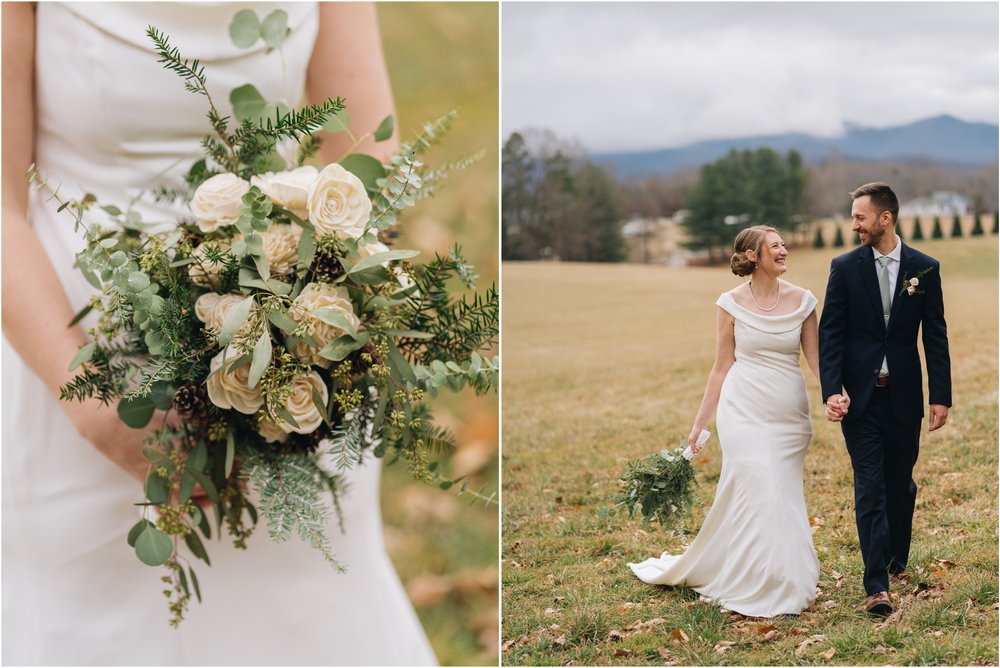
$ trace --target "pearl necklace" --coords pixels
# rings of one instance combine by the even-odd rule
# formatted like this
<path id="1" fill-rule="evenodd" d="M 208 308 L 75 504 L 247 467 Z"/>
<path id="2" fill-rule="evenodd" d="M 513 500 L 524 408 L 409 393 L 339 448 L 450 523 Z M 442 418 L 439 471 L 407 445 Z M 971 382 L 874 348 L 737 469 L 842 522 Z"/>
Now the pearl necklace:
<path id="1" fill-rule="evenodd" d="M 769 312 L 775 310 L 780 302 L 780 281 L 778 282 L 777 287 L 777 298 L 774 305 L 769 308 L 765 308 L 760 305 L 757 301 L 754 295 L 752 288 L 752 280 L 749 283 L 749 291 L 751 295 L 751 298 L 755 306 L 760 310 L 765 312 Z"/>

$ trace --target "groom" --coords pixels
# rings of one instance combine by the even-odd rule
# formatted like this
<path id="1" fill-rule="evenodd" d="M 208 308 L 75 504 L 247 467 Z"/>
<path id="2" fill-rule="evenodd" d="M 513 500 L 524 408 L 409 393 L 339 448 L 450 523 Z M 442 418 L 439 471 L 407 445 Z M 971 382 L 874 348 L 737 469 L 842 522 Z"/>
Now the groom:
<path id="1" fill-rule="evenodd" d="M 951 403 L 950 359 L 938 261 L 903 244 L 896 232 L 899 199 L 885 183 L 869 183 L 852 192 L 852 230 L 859 234 L 863 245 L 832 260 L 819 331 L 821 384 L 829 421 L 840 422 L 854 471 L 856 521 L 864 565 L 865 609 L 875 615 L 888 615 L 894 610 L 888 594 L 890 579 L 905 581 L 916 492 L 911 473 L 918 455 L 923 409 L 922 376 L 916 336 L 921 328 L 929 383 L 929 432 L 944 426 Z"/>

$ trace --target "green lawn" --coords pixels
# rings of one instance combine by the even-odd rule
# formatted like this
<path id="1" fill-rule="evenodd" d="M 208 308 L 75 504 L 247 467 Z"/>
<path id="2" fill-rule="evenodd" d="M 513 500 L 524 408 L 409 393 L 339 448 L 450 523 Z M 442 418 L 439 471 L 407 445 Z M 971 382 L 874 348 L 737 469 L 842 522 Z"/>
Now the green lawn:
<path id="1" fill-rule="evenodd" d="M 625 461 L 674 444 L 689 432 L 714 356 L 715 298 L 739 282 L 725 267 L 688 269 L 626 265 L 504 263 L 502 658 L 506 665 L 780 665 L 997 664 L 997 332 L 998 270 L 996 237 L 915 243 L 916 247 L 941 260 L 951 352 L 955 403 L 947 428 L 923 437 L 915 477 L 919 486 L 911 563 L 913 582 L 902 593 L 900 612 L 882 624 L 863 614 L 862 566 L 854 524 L 851 467 L 838 426 L 825 422 L 817 382 L 807 375 L 815 432 L 805 464 L 806 499 L 821 567 L 818 602 L 799 617 L 768 621 L 743 619 L 704 604 L 689 590 L 650 586 L 638 581 L 624 565 L 689 543 L 705 512 L 697 507 L 672 531 L 600 511 L 612 508 Z M 822 301 L 832 250 L 791 249 L 786 279 L 809 288 Z M 719 444 L 714 440 L 696 462 L 703 501 L 710 504 L 720 469 Z"/>

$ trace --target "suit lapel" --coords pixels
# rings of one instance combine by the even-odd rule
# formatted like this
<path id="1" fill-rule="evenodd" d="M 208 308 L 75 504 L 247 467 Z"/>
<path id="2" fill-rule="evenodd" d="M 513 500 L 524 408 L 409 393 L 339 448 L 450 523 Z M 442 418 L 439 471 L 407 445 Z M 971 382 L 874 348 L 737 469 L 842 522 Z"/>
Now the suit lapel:
<path id="1" fill-rule="evenodd" d="M 859 272 L 866 291 L 871 301 L 875 313 L 885 332 L 885 320 L 883 314 L 881 297 L 872 249 L 867 246 L 862 246 L 859 255 L 858 263 L 859 267 Z"/>
<path id="2" fill-rule="evenodd" d="M 899 296 L 902 289 L 904 277 L 912 276 L 913 272 L 912 262 L 913 255 L 909 247 L 901 243 L 900 264 L 896 279 L 892 300 L 892 305 L 890 311 L 889 328 L 896 318 L 904 300 L 909 296 L 907 295 Z"/>

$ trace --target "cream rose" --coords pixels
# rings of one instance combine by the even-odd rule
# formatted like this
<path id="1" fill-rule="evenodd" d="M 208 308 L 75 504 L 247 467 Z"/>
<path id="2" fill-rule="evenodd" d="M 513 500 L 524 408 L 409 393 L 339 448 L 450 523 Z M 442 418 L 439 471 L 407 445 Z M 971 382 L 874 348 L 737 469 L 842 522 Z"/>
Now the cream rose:
<path id="1" fill-rule="evenodd" d="M 259 233 L 263 241 L 263 249 L 272 273 L 282 275 L 291 273 L 295 268 L 297 261 L 297 253 L 299 240 L 302 234 L 302 229 L 296 225 L 284 225 L 274 224 L 267 231 Z"/>
<path id="2" fill-rule="evenodd" d="M 242 198 L 250 188 L 250 184 L 232 173 L 223 173 L 211 177 L 199 186 L 194 195 L 190 207 L 200 230 L 207 233 L 212 232 L 222 226 L 234 224 L 240 218 L 240 207 Z"/>
<path id="3" fill-rule="evenodd" d="M 304 166 L 290 171 L 275 173 L 270 172 L 257 176 L 252 177 L 250 183 L 269 196 L 274 203 L 290 211 L 301 218 L 306 218 L 308 214 L 308 200 L 309 188 L 316 179 L 319 173 L 314 166 Z"/>
<path id="4" fill-rule="evenodd" d="M 234 294 L 223 295 L 210 292 L 199 297 L 195 305 L 195 315 L 215 336 L 219 333 L 226 316 L 231 308 L 246 299 L 246 295 Z M 256 309 L 256 304 L 252 307 Z"/>
<path id="5" fill-rule="evenodd" d="M 323 283 L 312 282 L 308 284 L 290 306 L 288 313 L 297 322 L 305 322 L 307 331 L 316 342 L 316 346 L 312 347 L 302 340 L 298 341 L 292 350 L 293 356 L 324 368 L 331 366 L 331 361 L 321 357 L 317 353 L 330 342 L 346 333 L 342 328 L 326 323 L 310 314 L 315 311 L 322 308 L 330 309 L 340 314 L 357 329 L 361 322 L 354 313 L 347 288 L 337 287 Z"/>
<path id="6" fill-rule="evenodd" d="M 334 163 L 325 167 L 310 186 L 307 205 L 309 220 L 313 225 L 318 236 L 333 235 L 343 238 L 359 238 L 364 232 L 373 207 L 361 180 L 338 164 Z"/>
<path id="7" fill-rule="evenodd" d="M 916 277 L 912 277 L 914 278 L 909 279 L 909 284 L 914 287 L 917 287 L 919 284 L 919 279 Z"/>
<path id="8" fill-rule="evenodd" d="M 195 261 L 188 266 L 188 274 L 193 284 L 214 289 L 218 289 L 221 283 L 220 276 L 224 268 L 224 263 L 213 263 L 205 258 L 210 248 L 220 251 L 228 251 L 228 244 L 221 242 L 212 241 L 203 243 L 193 250 L 192 255 Z"/>
<path id="9" fill-rule="evenodd" d="M 269 443 L 283 442 L 288 439 L 288 434 L 282 430 L 278 423 L 269 417 L 265 416 L 259 420 L 257 432 Z"/>
<path id="10" fill-rule="evenodd" d="M 209 397 L 213 404 L 224 409 L 234 409 L 245 414 L 254 414 L 263 404 L 263 398 L 258 388 L 248 389 L 248 381 L 250 364 L 244 364 L 236 369 L 231 373 L 227 373 L 227 369 L 240 355 L 230 346 L 216 355 L 211 361 L 210 366 L 211 371 L 207 380 L 207 389 Z M 223 368 L 223 359 L 225 355 L 225 368 Z"/>
<path id="11" fill-rule="evenodd" d="M 316 390 L 321 395 L 323 406 L 328 400 L 328 391 L 321 377 L 314 370 L 305 375 L 296 376 L 291 382 L 292 391 L 284 407 L 299 426 L 297 428 L 286 421 L 278 419 L 277 427 L 286 433 L 292 433 L 307 434 L 313 432 L 323 421 L 323 417 L 313 400 L 313 391 Z"/>

